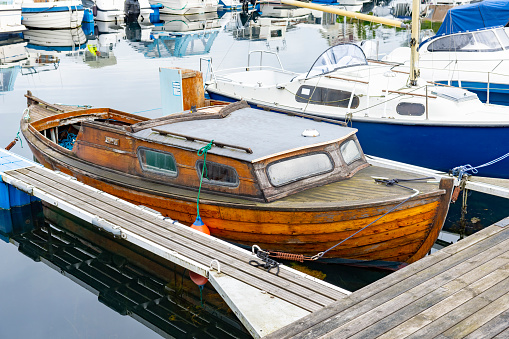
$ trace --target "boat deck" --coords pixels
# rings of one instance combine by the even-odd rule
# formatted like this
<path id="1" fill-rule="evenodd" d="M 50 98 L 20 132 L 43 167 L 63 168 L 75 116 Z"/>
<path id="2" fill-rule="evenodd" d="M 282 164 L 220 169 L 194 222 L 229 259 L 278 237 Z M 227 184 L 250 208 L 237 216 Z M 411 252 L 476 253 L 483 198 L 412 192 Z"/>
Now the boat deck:
<path id="1" fill-rule="evenodd" d="M 57 173 L 18 157 L 4 150 L 0 150 L 0 173 L 3 181 L 69 213 L 74 215 L 135 245 L 140 246 L 201 275 L 209 276 L 209 280 L 225 299 L 254 336 L 259 337 L 281 327 L 280 321 L 289 323 L 333 303 L 349 294 L 349 292 L 281 265 L 278 276 L 275 269 L 268 271 L 250 264 L 250 260 L 260 260 L 249 252 L 191 229 L 168 218 L 164 218 L 156 212 L 124 201 L 79 182 L 72 177 Z M 268 322 L 264 320 L 267 316 L 278 318 L 278 313 L 281 320 Z M 263 319 L 258 319 L 260 307 L 266 307 Z M 243 309 L 251 310 L 252 314 L 242 314 Z"/>
<path id="2" fill-rule="evenodd" d="M 509 217 L 455 244 L 445 248 L 382 279 L 357 291 L 333 304 L 271 334 L 268 338 L 451 338 L 480 338 L 509 337 L 509 226 Z"/>

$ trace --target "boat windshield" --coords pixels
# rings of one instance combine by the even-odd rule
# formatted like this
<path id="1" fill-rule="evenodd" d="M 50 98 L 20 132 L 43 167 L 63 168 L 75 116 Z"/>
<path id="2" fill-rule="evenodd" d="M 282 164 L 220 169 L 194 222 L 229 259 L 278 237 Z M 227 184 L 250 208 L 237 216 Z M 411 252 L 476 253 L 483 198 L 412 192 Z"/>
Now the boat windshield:
<path id="1" fill-rule="evenodd" d="M 488 52 L 501 51 L 502 47 L 493 30 L 485 30 L 471 33 L 455 34 L 439 38 L 428 46 L 428 51 L 435 52 Z"/>
<path id="2" fill-rule="evenodd" d="M 509 49 L 509 35 L 508 37 L 507 32 L 504 28 L 500 28 L 496 30 L 498 36 L 502 44 L 502 45 L 505 49 Z"/>
<path id="3" fill-rule="evenodd" d="M 340 68 L 361 65 L 367 65 L 366 58 L 361 48 L 356 45 L 350 44 L 343 44 L 334 46 L 325 51 L 315 62 L 307 74 L 307 78 L 332 72 Z"/>

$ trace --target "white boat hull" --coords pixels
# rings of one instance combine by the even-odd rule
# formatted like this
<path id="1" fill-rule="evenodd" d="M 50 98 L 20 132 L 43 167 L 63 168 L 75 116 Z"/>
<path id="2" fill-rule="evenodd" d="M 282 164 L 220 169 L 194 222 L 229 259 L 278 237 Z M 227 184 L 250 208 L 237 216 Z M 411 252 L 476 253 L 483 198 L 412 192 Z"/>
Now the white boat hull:
<path id="1" fill-rule="evenodd" d="M 38 30 L 32 29 L 23 34 L 26 41 L 27 39 L 29 43 L 39 46 L 50 47 L 62 47 L 79 46 L 84 44 L 87 40 L 85 34 L 81 28 L 73 28 L 75 29 L 52 30 Z"/>
<path id="2" fill-rule="evenodd" d="M 0 65 L 12 64 L 23 60 L 27 59 L 26 42 L 19 39 L 18 41 L 14 41 L 11 43 L 7 42 L 6 44 L 0 45 Z"/>
<path id="3" fill-rule="evenodd" d="M 0 34 L 5 33 L 15 33 L 24 31 L 26 28 L 21 22 L 21 6 L 17 5 L 0 5 Z"/>
<path id="4" fill-rule="evenodd" d="M 75 28 L 81 26 L 84 14 L 84 10 L 81 2 L 73 1 L 56 1 L 54 2 L 32 3 L 23 3 L 22 6 L 23 24 L 28 27 L 50 29 Z"/>
<path id="5" fill-rule="evenodd" d="M 198 14 L 213 12 L 217 12 L 220 6 L 218 0 L 202 0 L 204 1 L 196 0 L 166 0 L 158 1 L 152 0 L 151 3 L 156 4 L 161 3 L 164 7 L 160 9 L 160 13 L 169 14 L 185 15 Z"/>

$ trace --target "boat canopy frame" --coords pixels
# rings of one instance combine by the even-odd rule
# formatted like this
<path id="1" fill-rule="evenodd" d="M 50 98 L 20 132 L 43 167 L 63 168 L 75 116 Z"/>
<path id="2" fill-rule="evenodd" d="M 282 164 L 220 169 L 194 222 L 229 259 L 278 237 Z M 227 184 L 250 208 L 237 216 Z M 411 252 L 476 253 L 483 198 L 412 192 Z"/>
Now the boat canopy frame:
<path id="1" fill-rule="evenodd" d="M 331 47 L 324 51 L 316 60 L 311 67 L 306 76 L 307 79 L 316 76 L 320 76 L 331 73 L 339 69 L 356 66 L 368 65 L 367 59 L 362 49 L 357 45 L 350 43 L 342 43 Z"/>

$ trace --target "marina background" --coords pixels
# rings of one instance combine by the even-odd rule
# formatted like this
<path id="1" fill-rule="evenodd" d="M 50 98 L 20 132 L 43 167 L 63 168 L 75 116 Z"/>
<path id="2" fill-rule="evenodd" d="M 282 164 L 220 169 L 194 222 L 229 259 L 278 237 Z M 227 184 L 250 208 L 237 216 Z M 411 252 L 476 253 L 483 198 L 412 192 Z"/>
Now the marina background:
<path id="1" fill-rule="evenodd" d="M 149 30 L 158 28 L 136 27 L 116 29 L 102 34 L 112 34 L 108 40 L 109 57 L 87 61 L 88 45 L 75 47 L 63 52 L 54 52 L 32 46 L 32 53 L 56 55 L 60 61 L 53 69 L 45 71 L 39 70 L 24 75 L 21 69 L 11 84 L 3 83 L 5 91 L 0 93 L 0 144 L 4 147 L 12 141 L 18 132 L 21 115 L 26 105 L 25 94 L 27 90 L 49 102 L 100 107 L 111 107 L 128 112 L 141 114 L 153 118 L 161 115 L 161 98 L 159 86 L 159 67 L 199 68 L 201 57 L 211 57 L 215 69 L 246 66 L 248 52 L 261 49 L 277 51 L 285 68 L 292 71 L 304 72 L 327 47 L 340 42 L 358 41 L 366 38 L 379 40 L 379 51 L 381 55 L 401 46 L 407 45 L 409 31 L 346 20 L 335 15 L 312 13 L 287 21 L 284 33 L 275 33 L 267 39 L 238 30 L 237 21 L 238 13 L 226 13 L 219 19 L 220 27 L 181 34 L 173 31 L 171 39 L 157 41 Z M 2 242 L 0 246 L 0 269 L 3 273 L 0 279 L 0 287 L 4 295 L 4 305 L 11 305 L 0 309 L 0 316 L 5 322 L 0 329 L 0 337 L 104 337 L 143 338 L 160 337 L 155 332 L 129 317 L 124 317 L 97 302 L 96 296 L 63 275 L 19 253 L 16 247 Z M 381 272 L 340 267 L 331 269 L 312 265 L 311 269 L 326 270 L 328 281 L 350 290 L 356 289 L 386 274 Z M 470 199 L 471 205 L 468 218 L 479 217 L 481 223 L 488 225 L 506 216 L 503 211 L 508 202 L 475 194 Z M 176 56 L 170 53 L 178 42 L 189 34 L 196 34 L 184 50 Z M 19 142 L 12 151 L 30 159 L 32 155 L 27 146 Z M 457 220 L 459 203 L 452 207 L 448 222 L 452 224 Z M 204 53 L 205 45 L 210 46 L 209 53 Z"/>

